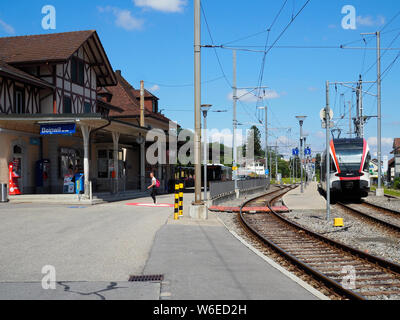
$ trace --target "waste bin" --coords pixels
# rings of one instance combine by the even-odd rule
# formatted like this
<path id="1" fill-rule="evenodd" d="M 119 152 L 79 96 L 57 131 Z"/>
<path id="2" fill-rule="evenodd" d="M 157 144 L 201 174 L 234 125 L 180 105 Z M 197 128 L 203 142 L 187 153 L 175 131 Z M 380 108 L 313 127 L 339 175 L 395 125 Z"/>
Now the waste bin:
<path id="1" fill-rule="evenodd" d="M 8 202 L 8 185 L 6 184 L 0 184 L 0 202 Z"/>

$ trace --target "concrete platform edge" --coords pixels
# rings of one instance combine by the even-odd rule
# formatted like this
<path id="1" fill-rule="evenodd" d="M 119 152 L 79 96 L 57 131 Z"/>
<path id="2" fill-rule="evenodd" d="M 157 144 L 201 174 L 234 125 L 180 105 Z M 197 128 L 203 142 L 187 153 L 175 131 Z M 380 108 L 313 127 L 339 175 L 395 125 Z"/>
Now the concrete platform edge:
<path id="1" fill-rule="evenodd" d="M 261 252 L 255 248 L 236 233 L 228 228 L 226 224 L 217 216 L 217 219 L 234 237 L 258 256 L 270 265 L 295 282 L 316 297 L 321 300 L 331 300 L 331 299 L 302 280 L 295 275 L 288 271 L 271 259 L 267 257 Z"/>

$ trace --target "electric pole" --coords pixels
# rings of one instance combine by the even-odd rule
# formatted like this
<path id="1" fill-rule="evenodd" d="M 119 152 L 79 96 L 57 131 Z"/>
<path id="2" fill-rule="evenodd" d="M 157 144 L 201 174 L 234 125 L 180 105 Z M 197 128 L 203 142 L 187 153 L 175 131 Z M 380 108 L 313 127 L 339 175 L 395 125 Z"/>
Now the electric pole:
<path id="1" fill-rule="evenodd" d="M 378 183 L 377 196 L 384 197 L 384 191 L 382 188 L 382 152 L 381 135 L 382 131 L 381 124 L 382 119 L 381 108 L 381 57 L 380 38 L 380 34 L 379 30 L 376 34 L 377 38 L 377 93 L 377 100 L 378 118 L 377 122 L 378 138 L 377 137 L 378 143 Z"/>
<path id="2" fill-rule="evenodd" d="M 326 186 L 327 208 L 327 221 L 331 220 L 330 219 L 330 208 L 331 197 L 330 190 L 330 157 L 331 159 L 330 152 L 330 126 L 331 128 L 330 121 L 330 111 L 329 90 L 329 81 L 327 81 L 326 84 L 326 106 L 325 110 L 326 130 Z"/>
<path id="3" fill-rule="evenodd" d="M 384 197 L 384 190 L 382 187 L 382 140 L 381 142 L 382 136 L 382 124 L 381 101 L 381 59 L 381 35 L 380 31 L 373 33 L 364 33 L 361 35 L 375 35 L 377 39 L 376 41 L 377 49 L 377 96 L 377 137 L 378 151 L 377 149 L 378 159 L 378 187 L 376 191 L 376 195 L 380 197 Z"/>
<path id="4" fill-rule="evenodd" d="M 349 136 L 351 140 L 352 137 L 352 106 L 351 101 L 348 101 L 349 107 Z"/>
<path id="5" fill-rule="evenodd" d="M 275 169 L 276 173 L 275 173 L 276 175 L 276 179 L 278 182 L 278 149 L 277 142 L 276 140 L 275 151 L 275 163 L 276 169 L 275 167 L 276 171 Z"/>
<path id="6" fill-rule="evenodd" d="M 194 91 L 194 114 L 195 130 L 194 153 L 195 179 L 195 200 L 190 209 L 190 217 L 199 219 L 200 218 L 207 219 L 207 210 L 204 210 L 205 208 L 201 198 L 202 183 L 201 180 L 201 107 L 201 0 L 194 0 L 194 84 L 195 82 Z"/>
<path id="7" fill-rule="evenodd" d="M 237 123 L 238 125 L 237 118 L 237 99 L 238 101 L 237 92 L 237 55 L 236 50 L 233 50 L 233 165 L 234 169 L 237 169 L 237 150 L 236 141 Z M 237 170 L 233 170 L 233 175 L 235 186 L 235 190 L 239 189 L 238 188 L 237 179 Z"/>
<path id="8" fill-rule="evenodd" d="M 268 168 L 268 108 L 269 107 L 265 106 L 265 141 L 266 146 L 265 151 L 265 169 L 267 172 Z M 268 175 L 269 177 L 271 173 L 269 171 Z"/>

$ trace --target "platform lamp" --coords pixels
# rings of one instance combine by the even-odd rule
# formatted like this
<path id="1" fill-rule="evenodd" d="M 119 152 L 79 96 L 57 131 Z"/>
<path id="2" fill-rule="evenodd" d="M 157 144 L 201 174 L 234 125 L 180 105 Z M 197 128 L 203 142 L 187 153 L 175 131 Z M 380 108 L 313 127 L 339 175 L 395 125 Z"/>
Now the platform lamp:
<path id="1" fill-rule="evenodd" d="M 301 180 L 301 193 L 304 193 L 303 176 L 303 151 L 304 153 L 303 146 L 303 126 L 304 122 L 307 117 L 308 116 L 296 116 L 297 120 L 299 121 L 300 129 L 300 156 Z"/>

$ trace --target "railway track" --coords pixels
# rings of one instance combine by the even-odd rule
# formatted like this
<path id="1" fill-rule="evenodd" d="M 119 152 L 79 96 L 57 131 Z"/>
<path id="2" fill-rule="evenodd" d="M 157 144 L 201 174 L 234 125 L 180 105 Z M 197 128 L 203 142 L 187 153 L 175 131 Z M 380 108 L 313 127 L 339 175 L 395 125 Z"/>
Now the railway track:
<path id="1" fill-rule="evenodd" d="M 334 292 L 347 299 L 363 300 L 368 299 L 374 300 L 385 299 L 400 299 L 400 265 L 378 258 L 325 237 L 301 226 L 272 211 L 268 214 L 246 214 L 241 211 L 239 218 L 242 224 L 263 243 L 272 248 L 295 265 L 319 281 L 323 283 Z M 243 204 L 243 207 L 258 206 L 262 203 L 271 209 L 272 204 L 292 189 L 286 188 L 251 200 Z"/>
<path id="2" fill-rule="evenodd" d="M 400 212 L 373 204 L 365 202 L 357 203 L 351 203 L 351 204 L 339 202 L 336 204 L 347 212 L 356 216 L 364 218 L 374 224 L 377 224 L 384 227 L 397 232 L 400 237 Z"/>

